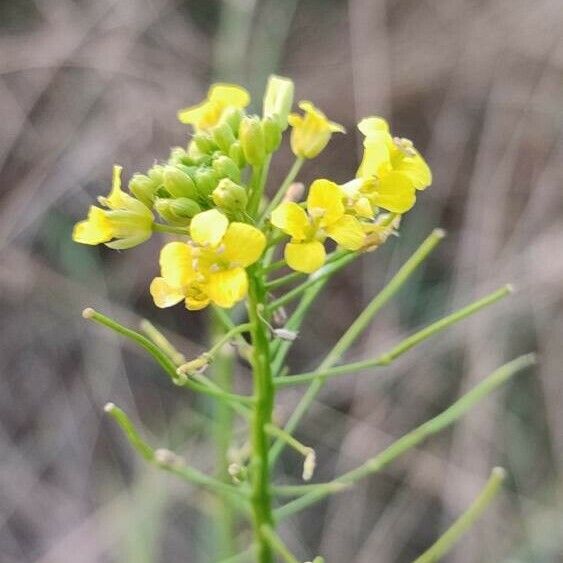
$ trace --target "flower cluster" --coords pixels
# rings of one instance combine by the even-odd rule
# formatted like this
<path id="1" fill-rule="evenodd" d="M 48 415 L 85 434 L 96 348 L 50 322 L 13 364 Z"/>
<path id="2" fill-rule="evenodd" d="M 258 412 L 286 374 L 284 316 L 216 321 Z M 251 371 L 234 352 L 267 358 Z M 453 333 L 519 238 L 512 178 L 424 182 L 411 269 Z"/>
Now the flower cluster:
<path id="1" fill-rule="evenodd" d="M 183 300 L 189 310 L 199 310 L 210 304 L 228 308 L 245 298 L 248 290 L 248 268 L 259 262 L 265 267 L 274 259 L 278 242 L 284 243 L 284 260 L 288 267 L 298 272 L 311 273 L 323 266 L 327 256 L 326 239 L 349 252 L 361 252 L 375 249 L 398 229 L 401 216 L 415 205 L 416 192 L 431 184 L 431 171 L 410 140 L 392 136 L 386 121 L 378 117 L 368 117 L 357 125 L 364 138 L 364 154 L 355 178 L 340 184 L 326 178 L 312 181 L 305 202 L 292 201 L 289 189 L 302 164 L 322 153 L 334 133 L 344 133 L 344 127 L 330 120 L 308 100 L 297 104 L 303 113 L 292 113 L 294 85 L 288 78 L 271 76 L 267 85 L 261 116 L 247 113 L 251 97 L 243 87 L 227 84 L 214 84 L 204 101 L 177 113 L 180 121 L 190 126 L 191 134 L 186 148 L 174 147 L 166 161 L 157 163 L 145 173 L 134 174 L 128 183 L 129 194 L 121 189 L 121 167 L 115 165 L 110 195 L 99 198 L 100 207 L 91 206 L 87 219 L 75 225 L 73 237 L 77 242 L 91 245 L 104 244 L 115 249 L 127 249 L 146 241 L 155 232 L 167 233 L 177 239 L 163 246 L 160 256 L 161 275 L 153 280 L 150 290 L 157 307 L 169 307 Z M 271 157 L 281 144 L 283 132 L 291 126 L 290 144 L 297 163 L 269 204 L 266 198 L 267 173 Z"/>

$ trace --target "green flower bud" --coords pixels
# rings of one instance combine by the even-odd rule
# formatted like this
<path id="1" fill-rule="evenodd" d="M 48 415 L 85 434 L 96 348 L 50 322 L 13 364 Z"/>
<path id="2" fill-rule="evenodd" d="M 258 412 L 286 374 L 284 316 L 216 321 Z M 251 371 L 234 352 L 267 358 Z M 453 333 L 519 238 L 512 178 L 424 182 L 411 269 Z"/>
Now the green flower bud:
<path id="1" fill-rule="evenodd" d="M 128 183 L 129 190 L 136 198 L 148 207 L 152 209 L 156 192 L 160 186 L 149 177 L 143 174 L 134 174 Z"/>
<path id="2" fill-rule="evenodd" d="M 213 128 L 212 132 L 212 136 L 214 141 L 221 150 L 227 155 L 231 146 L 236 140 L 234 133 L 230 126 L 227 122 L 223 122 Z"/>
<path id="3" fill-rule="evenodd" d="M 262 125 L 264 136 L 266 152 L 271 153 L 277 150 L 281 144 L 282 136 L 282 130 L 276 117 L 267 117 L 262 120 Z"/>
<path id="4" fill-rule="evenodd" d="M 274 75 L 270 75 L 266 88 L 263 103 L 263 117 L 276 117 L 282 132 L 288 127 L 288 117 L 293 102 L 294 92 L 294 85 L 292 80 L 282 77 Z"/>
<path id="5" fill-rule="evenodd" d="M 216 173 L 213 169 L 209 168 L 200 168 L 196 171 L 194 179 L 197 189 L 200 196 L 206 197 L 210 195 L 217 186 L 219 179 Z"/>
<path id="6" fill-rule="evenodd" d="M 232 130 L 234 132 L 238 131 L 243 114 L 241 109 L 234 107 L 230 107 L 225 109 L 220 121 L 220 123 L 228 123 Z"/>
<path id="7" fill-rule="evenodd" d="M 197 191 L 195 183 L 188 173 L 178 166 L 169 165 L 165 167 L 163 174 L 163 183 L 166 190 L 170 195 L 176 198 L 183 197 L 187 197 L 193 199 L 197 197 Z"/>
<path id="8" fill-rule="evenodd" d="M 235 182 L 240 182 L 241 177 L 240 170 L 236 164 L 231 158 L 227 156 L 221 155 L 213 161 L 212 167 L 216 171 L 219 178 L 228 178 Z"/>
<path id="9" fill-rule="evenodd" d="M 239 129 L 239 138 L 245 159 L 250 164 L 254 166 L 258 166 L 262 164 L 266 155 L 264 136 L 260 120 L 256 117 L 249 117 L 247 116 L 242 119 Z"/>
<path id="10" fill-rule="evenodd" d="M 188 166 L 193 164 L 193 160 L 189 157 L 186 151 L 183 147 L 173 147 L 170 152 L 170 155 L 168 160 L 168 164 L 179 164 L 188 165 Z"/>
<path id="11" fill-rule="evenodd" d="M 156 184 L 160 186 L 163 182 L 163 178 L 164 166 L 156 164 L 148 170 L 147 174 L 155 183 Z"/>
<path id="12" fill-rule="evenodd" d="M 246 163 L 240 142 L 238 141 L 231 146 L 229 153 L 229 157 L 234 161 L 237 166 L 241 169 L 246 165 Z"/>
<path id="13" fill-rule="evenodd" d="M 217 149 L 217 146 L 209 135 L 202 133 L 198 133 L 193 136 L 193 141 L 199 150 L 201 154 L 205 154 L 210 153 Z"/>
<path id="14" fill-rule="evenodd" d="M 201 207 L 194 200 L 187 198 L 170 199 L 166 198 L 157 198 L 154 205 L 156 210 L 163 219 L 170 224 L 178 226 L 186 226 L 194 216 L 201 211 Z"/>
<path id="15" fill-rule="evenodd" d="M 228 211 L 240 211 L 246 208 L 248 199 L 247 192 L 245 188 L 227 178 L 223 178 L 219 183 L 212 193 L 212 201 L 219 207 Z"/>

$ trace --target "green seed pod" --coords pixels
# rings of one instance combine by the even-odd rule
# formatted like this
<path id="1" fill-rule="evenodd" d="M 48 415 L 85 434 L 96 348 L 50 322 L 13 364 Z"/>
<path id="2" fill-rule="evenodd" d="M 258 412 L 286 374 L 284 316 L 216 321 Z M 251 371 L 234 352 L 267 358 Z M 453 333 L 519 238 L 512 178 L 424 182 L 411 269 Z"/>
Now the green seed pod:
<path id="1" fill-rule="evenodd" d="M 246 163 L 240 142 L 238 141 L 231 146 L 229 153 L 229 157 L 234 161 L 237 166 L 241 169 L 246 165 Z"/>
<path id="2" fill-rule="evenodd" d="M 193 141 L 199 150 L 201 154 L 205 154 L 210 153 L 217 149 L 217 145 L 214 142 L 212 138 L 208 135 L 204 133 L 198 133 L 193 136 Z"/>
<path id="3" fill-rule="evenodd" d="M 231 146 L 236 140 L 234 133 L 230 126 L 227 122 L 222 122 L 213 128 L 212 133 L 213 140 L 220 149 L 222 151 L 227 155 Z"/>
<path id="4" fill-rule="evenodd" d="M 275 117 L 267 117 L 262 120 L 262 128 L 264 133 L 265 147 L 267 153 L 271 153 L 277 150 L 281 144 L 282 136 L 282 130 L 279 124 L 279 120 Z"/>
<path id="5" fill-rule="evenodd" d="M 206 198 L 210 195 L 217 186 L 219 179 L 215 171 L 211 168 L 203 167 L 205 168 L 200 168 L 196 171 L 194 180 L 198 191 L 199 195 Z"/>
<path id="6" fill-rule="evenodd" d="M 130 180 L 128 185 L 129 187 L 129 191 L 140 201 L 150 208 L 152 208 L 154 201 L 156 192 L 160 186 L 145 174 L 134 174 Z"/>
<path id="7" fill-rule="evenodd" d="M 184 226 L 190 223 L 191 218 L 201 211 L 201 207 L 194 200 L 187 198 L 170 199 L 166 198 L 157 198 L 154 205 L 156 210 L 163 219 L 170 224 L 178 226 Z"/>
<path id="8" fill-rule="evenodd" d="M 241 211 L 246 208 L 248 199 L 247 192 L 245 188 L 227 178 L 223 178 L 219 183 L 212 193 L 212 200 L 217 206 L 227 211 Z"/>
<path id="9" fill-rule="evenodd" d="M 239 129 L 239 138 L 245 159 L 250 164 L 254 166 L 258 166 L 262 164 L 264 160 L 266 152 L 265 147 L 264 133 L 260 121 L 257 117 L 247 117 L 242 119 Z"/>
<path id="10" fill-rule="evenodd" d="M 176 198 L 183 197 L 187 197 L 193 199 L 197 197 L 197 190 L 194 181 L 186 171 L 178 166 L 169 165 L 165 167 L 163 174 L 163 183 L 165 188 L 171 196 Z"/>
<path id="11" fill-rule="evenodd" d="M 221 155 L 213 161 L 212 165 L 217 174 L 219 178 L 228 178 L 235 182 L 240 182 L 240 170 L 236 164 L 231 158 L 227 156 Z"/>

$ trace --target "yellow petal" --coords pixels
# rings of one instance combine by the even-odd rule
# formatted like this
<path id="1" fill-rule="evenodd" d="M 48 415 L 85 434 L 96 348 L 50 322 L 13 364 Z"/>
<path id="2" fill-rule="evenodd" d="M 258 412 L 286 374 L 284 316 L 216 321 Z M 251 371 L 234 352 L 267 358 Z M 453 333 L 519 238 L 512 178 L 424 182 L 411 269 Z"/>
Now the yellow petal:
<path id="1" fill-rule="evenodd" d="M 388 133 L 380 132 L 376 132 L 364 140 L 364 154 L 359 168 L 357 173 L 357 177 L 381 176 L 387 173 L 391 170 L 391 157 L 388 144 L 390 137 Z"/>
<path id="2" fill-rule="evenodd" d="M 327 235 L 344 248 L 348 250 L 357 250 L 363 246 L 365 237 L 364 231 L 361 224 L 358 219 L 350 215 L 344 215 L 343 217 L 326 229 Z"/>
<path id="3" fill-rule="evenodd" d="M 431 185 L 432 181 L 432 174 L 428 165 L 422 156 L 417 151 L 414 157 L 408 157 L 404 158 L 397 169 L 398 170 L 410 178 L 415 188 L 421 191 Z"/>
<path id="4" fill-rule="evenodd" d="M 113 229 L 111 223 L 107 217 L 105 211 L 95 206 L 91 206 L 88 215 L 87 219 L 78 223 L 74 227 L 72 237 L 75 242 L 90 245 L 95 245 L 109 241 L 113 238 Z"/>
<path id="5" fill-rule="evenodd" d="M 393 171 L 379 180 L 373 200 L 374 204 L 394 213 L 404 213 L 413 207 L 416 200 L 415 189 L 411 179 L 406 175 L 400 172 Z"/>
<path id="6" fill-rule="evenodd" d="M 310 215 L 314 217 L 321 216 L 320 225 L 324 227 L 331 224 L 338 220 L 344 214 L 343 193 L 337 184 L 325 179 L 314 180 L 311 186 L 307 201 L 307 208 Z"/>
<path id="7" fill-rule="evenodd" d="M 180 288 L 188 285 L 195 278 L 193 250 L 189 245 L 179 242 L 172 242 L 165 245 L 162 249 L 160 255 L 160 259 L 161 275 L 171 287 Z"/>
<path id="8" fill-rule="evenodd" d="M 246 296 L 248 289 L 248 280 L 246 272 L 243 268 L 234 268 L 213 273 L 210 276 L 206 287 L 207 293 L 212 302 L 221 307 L 226 308 L 231 307 Z"/>
<path id="9" fill-rule="evenodd" d="M 202 246 L 210 245 L 215 247 L 219 244 L 225 233 L 229 223 L 227 217 L 215 209 L 212 209 L 198 214 L 193 218 L 190 227 L 190 234 L 192 239 L 198 244 Z"/>
<path id="10" fill-rule="evenodd" d="M 154 278 L 150 286 L 150 292 L 153 298 L 155 305 L 160 308 L 164 308 L 172 306 L 183 300 L 185 296 L 181 290 L 168 284 L 165 279 L 161 277 Z"/>
<path id="11" fill-rule="evenodd" d="M 298 241 L 307 238 L 308 232 L 310 228 L 309 220 L 305 211 L 295 202 L 286 202 L 279 205 L 271 214 L 271 223 L 275 226 L 291 236 Z"/>
<path id="12" fill-rule="evenodd" d="M 324 245 L 318 241 L 303 243 L 287 243 L 284 253 L 285 259 L 291 269 L 305 273 L 312 273 L 321 267 L 324 263 L 326 255 Z"/>
<path id="13" fill-rule="evenodd" d="M 261 256 L 266 244 L 266 239 L 263 233 L 253 226 L 246 224 L 237 222 L 233 222 L 228 227 L 222 241 L 222 246 L 224 246 L 224 251 L 220 256 L 221 259 L 234 266 L 246 267 L 256 262 Z"/>
<path id="14" fill-rule="evenodd" d="M 218 83 L 211 86 L 208 95 L 208 99 L 212 102 L 220 103 L 224 107 L 233 107 L 241 109 L 247 106 L 250 102 L 250 96 L 247 90 L 237 85 L 231 84 Z"/>
<path id="15" fill-rule="evenodd" d="M 363 135 L 367 137 L 371 135 L 376 134 L 380 132 L 389 133 L 389 126 L 386 120 L 380 117 L 369 117 L 361 120 L 358 124 L 358 128 Z"/>
<path id="16" fill-rule="evenodd" d="M 374 214 L 372 206 L 368 198 L 366 197 L 359 197 L 354 204 L 354 210 L 359 217 L 370 219 L 374 217 Z"/>
<path id="17" fill-rule="evenodd" d="M 124 199 L 124 193 L 121 189 L 121 177 L 122 167 L 118 165 L 113 165 L 112 183 L 112 187 L 110 192 L 107 198 L 105 198 L 105 202 L 107 206 L 113 209 L 123 207 Z"/>

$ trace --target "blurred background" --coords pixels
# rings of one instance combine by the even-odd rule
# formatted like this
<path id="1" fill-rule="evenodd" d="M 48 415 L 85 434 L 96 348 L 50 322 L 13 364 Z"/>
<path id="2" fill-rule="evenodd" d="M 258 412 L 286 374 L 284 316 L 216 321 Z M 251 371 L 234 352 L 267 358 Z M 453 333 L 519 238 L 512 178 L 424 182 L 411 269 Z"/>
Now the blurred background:
<path id="1" fill-rule="evenodd" d="M 211 80 L 235 81 L 250 87 L 258 110 L 267 74 L 274 71 L 294 78 L 297 99 L 311 99 L 350 133 L 335 137 L 323 155 L 303 168 L 303 182 L 322 176 L 342 182 L 354 173 L 362 148 L 354 124 L 363 115 L 384 115 L 398 134 L 413 139 L 433 167 L 435 181 L 403 223 L 401 235 L 333 280 L 312 311 L 290 358 L 294 370 L 313 369 L 325 352 L 434 226 L 444 227 L 449 235 L 349 354 L 351 360 L 371 357 L 421 326 L 509 281 L 518 293 L 411 352 L 384 371 L 353 375 L 328 383 L 301 426 L 297 437 L 318 449 L 318 481 L 358 465 L 450 403 L 503 362 L 522 353 L 538 351 L 539 364 L 504 387 L 450 429 L 355 488 L 307 510 L 282 526 L 281 534 L 302 561 L 322 553 L 328 562 L 411 562 L 461 513 L 481 488 L 493 465 L 505 465 L 510 477 L 500 498 L 446 560 L 454 563 L 563 561 L 563 195 L 563 6 L 560 0 L 193 0 L 1 0 L 0 5 L 0 315 L 0 560 L 4 563 L 213 561 L 212 504 L 207 496 L 141 462 L 101 410 L 109 399 L 128 411 L 154 446 L 172 447 L 206 472 L 213 468 L 209 405 L 170 385 L 150 359 L 115 336 L 82 320 L 81 309 L 91 305 L 131 326 L 148 316 L 189 356 L 199 353 L 206 339 L 206 314 L 154 308 L 146 288 L 157 270 L 158 237 L 126 253 L 73 244 L 70 231 L 97 194 L 107 192 L 113 162 L 123 164 L 127 175 L 146 169 L 186 139 L 186 128 L 176 120 L 176 110 L 201 100 Z M 280 481 L 299 477 L 301 460 L 289 451 L 280 465 Z M 273 163 L 270 190 L 284 177 L 291 160 L 287 146 Z M 297 401 L 297 392 L 283 392 L 277 416 L 283 422 Z M 243 385 L 249 376 L 242 365 L 237 376 Z M 249 539 L 241 528 L 241 549 Z"/>

